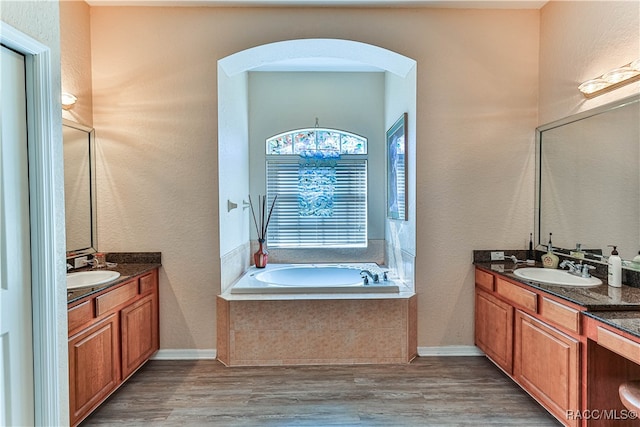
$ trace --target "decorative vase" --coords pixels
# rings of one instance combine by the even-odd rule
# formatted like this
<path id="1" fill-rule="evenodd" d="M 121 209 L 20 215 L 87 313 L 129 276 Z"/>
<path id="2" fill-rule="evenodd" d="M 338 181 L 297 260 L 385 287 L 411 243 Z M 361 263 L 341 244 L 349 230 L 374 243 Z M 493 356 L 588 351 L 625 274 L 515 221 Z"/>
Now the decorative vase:
<path id="1" fill-rule="evenodd" d="M 254 254 L 254 263 L 257 268 L 265 268 L 268 262 L 268 253 L 266 247 L 265 239 L 258 239 L 259 248 Z"/>

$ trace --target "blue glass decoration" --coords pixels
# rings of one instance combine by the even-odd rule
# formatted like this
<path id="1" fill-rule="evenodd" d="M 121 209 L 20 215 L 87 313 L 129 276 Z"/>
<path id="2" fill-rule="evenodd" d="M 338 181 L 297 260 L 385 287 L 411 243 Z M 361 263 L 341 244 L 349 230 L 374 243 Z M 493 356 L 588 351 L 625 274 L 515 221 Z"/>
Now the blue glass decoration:
<path id="1" fill-rule="evenodd" d="M 336 152 L 340 154 L 355 155 L 367 155 L 367 138 L 355 134 L 334 129 L 318 128 L 306 128 L 282 133 L 266 139 L 266 155 L 296 155 L 318 150 L 328 152 Z"/>
<path id="2" fill-rule="evenodd" d="M 307 151 L 302 153 L 301 152 L 299 170 L 298 188 L 299 216 L 330 217 L 333 215 L 334 198 L 334 192 L 336 184 L 336 165 L 340 155 L 336 152 Z"/>

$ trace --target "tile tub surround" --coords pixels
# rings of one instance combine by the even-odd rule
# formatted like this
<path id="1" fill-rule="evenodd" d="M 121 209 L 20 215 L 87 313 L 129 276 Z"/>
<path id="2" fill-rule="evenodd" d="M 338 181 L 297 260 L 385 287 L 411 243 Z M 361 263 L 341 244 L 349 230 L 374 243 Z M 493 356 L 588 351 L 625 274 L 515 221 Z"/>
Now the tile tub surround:
<path id="1" fill-rule="evenodd" d="M 217 296 L 217 349 L 218 359 L 227 366 L 319 365 L 328 364 L 374 364 L 409 363 L 417 354 L 417 297 L 413 295 L 408 298 L 380 299 L 292 299 L 246 300 L 227 299 L 222 296 Z"/>

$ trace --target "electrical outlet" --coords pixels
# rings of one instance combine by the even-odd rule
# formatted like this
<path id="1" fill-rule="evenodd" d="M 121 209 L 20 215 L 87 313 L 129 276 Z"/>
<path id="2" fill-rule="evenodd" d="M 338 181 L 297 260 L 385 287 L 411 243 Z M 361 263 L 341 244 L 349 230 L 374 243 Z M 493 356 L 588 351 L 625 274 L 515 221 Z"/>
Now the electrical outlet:
<path id="1" fill-rule="evenodd" d="M 84 257 L 78 257 L 74 259 L 74 268 L 80 268 L 85 266 L 88 265 L 88 260 L 87 256 L 82 256 Z"/>
<path id="2" fill-rule="evenodd" d="M 497 261 L 504 260 L 504 252 L 502 251 L 492 251 L 491 254 L 491 260 L 493 261 Z"/>

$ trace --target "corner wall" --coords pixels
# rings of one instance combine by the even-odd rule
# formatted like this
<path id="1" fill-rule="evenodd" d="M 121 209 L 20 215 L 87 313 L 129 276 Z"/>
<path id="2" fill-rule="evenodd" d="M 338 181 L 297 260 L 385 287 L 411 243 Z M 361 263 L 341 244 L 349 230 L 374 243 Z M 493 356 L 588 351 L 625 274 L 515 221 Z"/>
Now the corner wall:
<path id="1" fill-rule="evenodd" d="M 583 82 L 597 77 L 610 70 L 626 64 L 640 57 L 640 1 L 550 1 L 541 9 L 540 38 L 539 125 L 549 123 L 579 112 L 588 110 L 632 95 L 640 92 L 640 81 L 591 99 L 586 99 L 578 90 L 578 86 Z"/>
<path id="2" fill-rule="evenodd" d="M 386 218 L 385 228 L 386 256 L 385 264 L 401 278 L 411 289 L 415 290 L 416 225 L 416 161 L 417 149 L 416 130 L 419 125 L 416 107 L 416 65 L 403 77 L 390 73 L 385 74 L 385 129 L 389 129 L 403 113 L 408 113 L 406 134 L 407 158 L 407 165 L 406 178 L 408 183 L 406 196 L 407 204 L 407 221 Z"/>
<path id="3" fill-rule="evenodd" d="M 91 71 L 90 6 L 83 1 L 60 1 L 60 39 L 61 61 L 61 78 L 62 92 L 71 93 L 79 99 L 71 110 L 62 110 L 62 117 L 93 128 L 93 95 Z"/>

